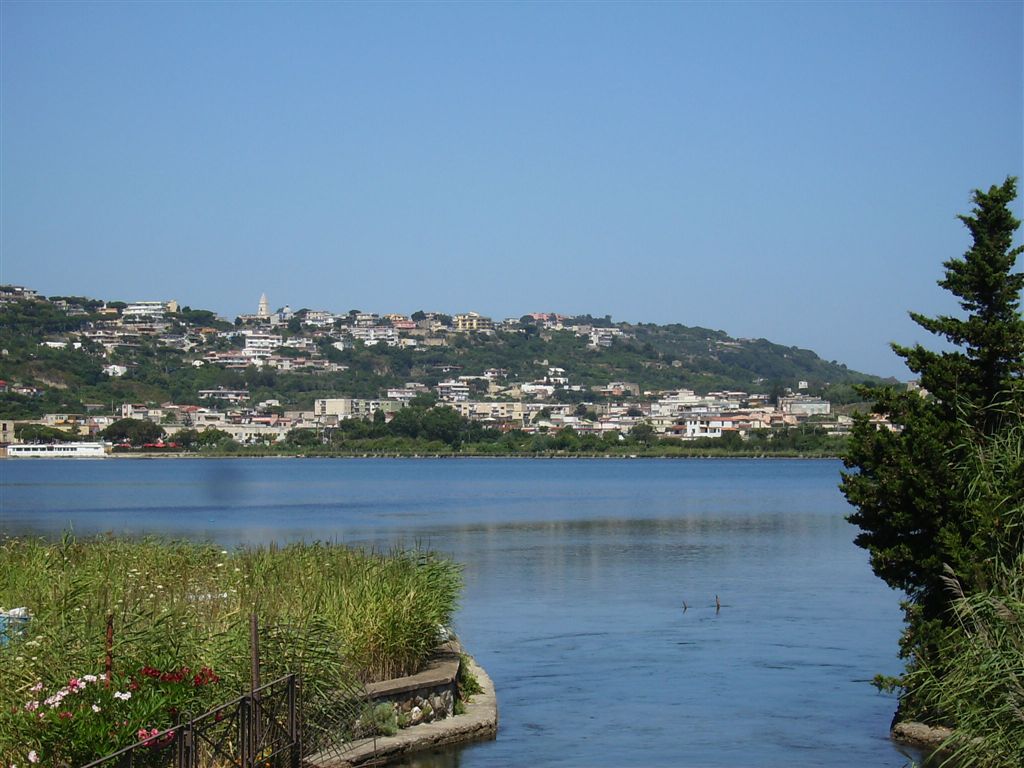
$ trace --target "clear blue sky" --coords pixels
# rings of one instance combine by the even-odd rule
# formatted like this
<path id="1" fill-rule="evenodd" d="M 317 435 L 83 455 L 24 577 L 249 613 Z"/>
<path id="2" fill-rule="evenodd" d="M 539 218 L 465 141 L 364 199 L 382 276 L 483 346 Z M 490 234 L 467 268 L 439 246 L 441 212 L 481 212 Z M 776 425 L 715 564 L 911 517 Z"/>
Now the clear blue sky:
<path id="1" fill-rule="evenodd" d="M 868 372 L 907 377 L 887 343 L 930 339 L 907 318 L 907 310 L 950 312 L 956 305 L 936 284 L 943 260 L 961 255 L 970 242 L 954 214 L 968 211 L 970 190 L 1021 174 L 1024 161 L 1024 5 L 1020 3 L 387 3 L 5 3 L 1 4 L 0 281 L 30 286 L 47 295 L 79 294 L 112 299 L 169 299 L 231 315 L 254 310 L 263 291 L 274 306 L 376 311 L 477 311 L 500 318 L 536 311 L 610 314 L 617 320 L 700 325 L 802 347 Z"/>

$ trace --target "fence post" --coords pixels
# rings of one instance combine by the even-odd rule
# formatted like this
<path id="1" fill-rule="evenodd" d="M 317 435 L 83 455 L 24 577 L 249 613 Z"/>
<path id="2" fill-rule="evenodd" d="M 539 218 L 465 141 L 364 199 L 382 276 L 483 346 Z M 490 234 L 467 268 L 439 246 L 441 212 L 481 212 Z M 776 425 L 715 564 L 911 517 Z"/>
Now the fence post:
<path id="1" fill-rule="evenodd" d="M 253 755 L 252 743 L 251 739 L 252 735 L 249 721 L 251 716 L 250 708 L 251 702 L 250 696 L 244 696 L 239 700 L 238 717 L 240 756 L 240 762 L 241 768 L 251 768 L 254 762 Z"/>
<path id="2" fill-rule="evenodd" d="M 254 611 L 250 618 L 251 669 L 251 693 L 254 697 L 258 697 L 258 690 L 260 687 L 260 661 L 258 625 L 258 617 Z"/>
<path id="3" fill-rule="evenodd" d="M 250 696 L 251 700 L 250 719 L 251 741 L 253 746 L 252 758 L 255 763 L 258 746 L 262 743 L 261 732 L 262 719 L 260 683 L 260 666 L 259 627 L 257 614 L 252 611 L 250 620 L 251 668 L 251 685 Z"/>
<path id="4" fill-rule="evenodd" d="M 192 729 L 193 721 L 189 719 L 176 733 L 178 744 L 178 759 L 177 764 L 178 768 L 194 768 L 195 764 L 194 743 L 193 733 Z"/>
<path id="5" fill-rule="evenodd" d="M 111 686 L 113 662 L 112 650 L 113 646 L 114 625 L 114 618 L 113 613 L 108 613 L 106 617 L 105 652 L 105 686 L 108 690 Z"/>
<path id="6" fill-rule="evenodd" d="M 288 735 L 291 743 L 290 758 L 290 768 L 299 768 L 301 753 L 298 712 L 297 711 L 298 699 L 297 692 L 297 675 L 293 672 L 289 677 L 287 691 Z"/>

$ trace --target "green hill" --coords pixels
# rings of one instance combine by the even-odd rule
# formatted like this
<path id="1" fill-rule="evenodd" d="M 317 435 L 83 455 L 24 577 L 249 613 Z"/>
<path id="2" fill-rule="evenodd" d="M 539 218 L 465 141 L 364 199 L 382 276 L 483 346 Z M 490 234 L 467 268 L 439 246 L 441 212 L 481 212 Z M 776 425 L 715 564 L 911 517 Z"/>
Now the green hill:
<path id="1" fill-rule="evenodd" d="M 202 359 L 214 351 L 238 351 L 243 341 L 227 336 L 240 327 L 220 320 L 210 311 L 186 308 L 164 315 L 161 332 L 142 332 L 116 315 L 125 304 L 74 297 L 48 300 L 8 299 L 0 308 L 0 377 L 5 383 L 0 396 L 0 418 L 32 418 L 48 412 L 83 412 L 88 404 L 100 404 L 104 411 L 123 402 L 196 403 L 200 389 L 248 389 L 253 402 L 274 398 L 288 408 L 310 409 L 316 397 L 382 397 L 386 389 L 414 381 L 430 386 L 457 375 L 478 376 L 492 368 L 505 370 L 504 384 L 539 380 L 552 367 L 562 368 L 574 389 L 558 389 L 554 400 L 577 401 L 601 399 L 591 389 L 616 381 L 633 383 L 643 391 L 688 388 L 701 393 L 723 389 L 772 394 L 806 380 L 810 394 L 822 394 L 838 404 L 856 399 L 852 385 L 881 380 L 818 357 L 814 352 L 761 340 L 734 339 L 722 331 L 678 325 L 628 324 L 586 316 L 562 322 L 580 332 L 547 328 L 526 319 L 518 328 L 474 333 L 441 332 L 435 342 L 443 345 L 402 348 L 351 342 L 343 352 L 331 345 L 348 335 L 345 316 L 327 330 L 293 321 L 272 330 L 293 342 L 310 339 L 313 352 L 279 349 L 281 357 L 307 357 L 343 370 L 284 371 L 270 367 L 234 369 Z M 593 346 L 581 326 L 608 328 L 617 333 L 608 346 Z M 471 381 L 474 398 L 486 397 L 486 385 Z M 104 366 L 124 366 L 123 375 L 107 375 Z M 103 345 L 114 336 L 119 343 Z"/>

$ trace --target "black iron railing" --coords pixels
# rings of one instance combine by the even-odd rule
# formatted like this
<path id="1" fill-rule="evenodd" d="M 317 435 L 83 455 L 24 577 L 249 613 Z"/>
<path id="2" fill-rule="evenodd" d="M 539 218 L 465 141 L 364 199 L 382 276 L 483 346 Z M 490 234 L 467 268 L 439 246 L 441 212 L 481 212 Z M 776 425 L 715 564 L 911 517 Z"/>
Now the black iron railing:
<path id="1" fill-rule="evenodd" d="M 235 768 L 299 768 L 301 753 L 301 731 L 299 715 L 299 677 L 295 674 L 289 674 L 255 689 L 250 693 L 133 744 L 82 767 L 90 768 L 217 768 L 224 766 Z"/>

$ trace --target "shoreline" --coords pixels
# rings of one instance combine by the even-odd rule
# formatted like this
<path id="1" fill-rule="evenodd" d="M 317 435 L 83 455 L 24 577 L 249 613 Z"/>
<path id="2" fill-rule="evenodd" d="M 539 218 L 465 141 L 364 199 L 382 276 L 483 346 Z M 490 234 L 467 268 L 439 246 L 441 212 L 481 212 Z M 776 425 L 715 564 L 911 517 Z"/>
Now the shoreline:
<path id="1" fill-rule="evenodd" d="M 401 729 L 397 735 L 372 737 L 339 755 L 307 755 L 301 761 L 304 768 L 351 768 L 386 765 L 405 756 L 452 745 L 494 740 L 497 735 L 499 718 L 496 692 L 493 681 L 473 657 L 467 655 L 470 670 L 483 690 L 472 695 L 463 713 Z"/>
<path id="2" fill-rule="evenodd" d="M 124 453 L 109 453 L 104 458 L 137 460 L 160 459 L 367 459 L 453 460 L 478 459 L 568 460 L 578 459 L 597 460 L 701 459 L 706 460 L 722 459 L 729 460 L 739 459 L 758 460 L 842 460 L 839 454 L 752 454 L 748 453 L 694 454 L 667 453 L 663 454 L 524 454 L 520 453 L 498 454 L 470 454 L 466 453 L 432 454 L 391 452 L 375 453 L 315 453 L 311 454 L 295 453 L 280 454 L 276 453 L 206 453 L 188 452 L 166 453 Z M 13 457 L 3 456 L 7 460 Z M 88 457 L 95 460 L 100 457 Z"/>

